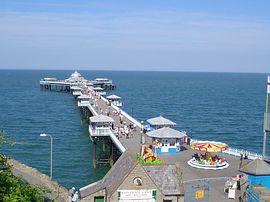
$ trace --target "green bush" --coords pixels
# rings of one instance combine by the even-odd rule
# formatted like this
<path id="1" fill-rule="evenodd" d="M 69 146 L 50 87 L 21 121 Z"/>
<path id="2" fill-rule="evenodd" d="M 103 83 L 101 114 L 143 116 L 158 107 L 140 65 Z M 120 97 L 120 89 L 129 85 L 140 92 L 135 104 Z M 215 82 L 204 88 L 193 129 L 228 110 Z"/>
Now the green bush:
<path id="1" fill-rule="evenodd" d="M 36 187 L 31 186 L 31 185 L 26 183 L 20 178 L 13 175 L 10 168 L 11 166 L 8 164 L 6 155 L 0 154 L 0 202 L 32 202 L 42 202 L 44 198 L 43 196 L 45 192 L 43 189 Z M 6 141 L 4 136 L 4 132 L 0 130 L 0 145 Z"/>

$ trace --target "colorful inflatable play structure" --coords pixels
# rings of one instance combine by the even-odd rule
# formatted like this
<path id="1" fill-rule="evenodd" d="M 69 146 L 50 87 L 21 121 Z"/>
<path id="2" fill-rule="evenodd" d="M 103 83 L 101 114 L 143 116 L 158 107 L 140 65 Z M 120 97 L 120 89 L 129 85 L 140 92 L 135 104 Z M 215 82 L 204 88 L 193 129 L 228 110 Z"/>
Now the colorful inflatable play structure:
<path id="1" fill-rule="evenodd" d="M 143 145 L 142 144 L 140 154 L 137 155 L 137 159 L 143 164 L 160 164 L 160 159 L 157 158 L 156 147 L 154 145 L 148 144 L 147 143 Z"/>

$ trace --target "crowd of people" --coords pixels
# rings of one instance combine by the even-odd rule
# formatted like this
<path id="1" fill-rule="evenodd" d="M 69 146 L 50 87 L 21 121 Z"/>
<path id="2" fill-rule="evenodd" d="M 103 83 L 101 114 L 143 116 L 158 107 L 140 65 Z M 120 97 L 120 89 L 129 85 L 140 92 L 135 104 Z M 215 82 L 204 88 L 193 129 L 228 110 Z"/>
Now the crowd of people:
<path id="1" fill-rule="evenodd" d="M 95 108 L 95 109 L 100 111 L 100 115 L 101 114 L 108 116 L 112 116 L 117 118 L 118 117 L 119 122 L 120 123 L 112 124 L 112 130 L 116 137 L 121 138 L 123 137 L 128 138 L 132 138 L 133 136 L 134 131 L 136 131 L 136 124 L 131 123 L 127 123 L 127 122 L 122 114 L 120 109 L 118 110 L 112 110 L 111 105 L 109 101 L 106 102 L 106 108 L 103 107 L 103 108 L 98 105 L 98 100 L 102 99 L 100 98 L 102 97 L 98 94 L 92 94 L 93 105 Z"/>

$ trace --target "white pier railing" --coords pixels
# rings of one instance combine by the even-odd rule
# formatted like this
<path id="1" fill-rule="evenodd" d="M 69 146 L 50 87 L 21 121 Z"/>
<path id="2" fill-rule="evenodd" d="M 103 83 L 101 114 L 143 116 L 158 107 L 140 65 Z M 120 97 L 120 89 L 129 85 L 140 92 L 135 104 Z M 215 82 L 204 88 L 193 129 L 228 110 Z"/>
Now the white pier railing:
<path id="1" fill-rule="evenodd" d="M 109 136 L 110 134 L 111 139 L 119 150 L 121 151 L 121 153 L 125 152 L 126 149 L 125 148 L 113 132 L 110 130 Z"/>
<path id="2" fill-rule="evenodd" d="M 141 123 L 137 120 L 128 114 L 127 112 L 123 111 L 123 110 L 112 103 L 111 105 L 113 109 L 114 108 L 116 111 L 120 112 L 118 111 L 121 111 L 121 114 L 124 116 L 130 121 L 135 124 L 136 124 L 137 127 L 141 128 Z M 109 102 L 105 97 L 101 96 L 101 99 L 106 102 Z"/>

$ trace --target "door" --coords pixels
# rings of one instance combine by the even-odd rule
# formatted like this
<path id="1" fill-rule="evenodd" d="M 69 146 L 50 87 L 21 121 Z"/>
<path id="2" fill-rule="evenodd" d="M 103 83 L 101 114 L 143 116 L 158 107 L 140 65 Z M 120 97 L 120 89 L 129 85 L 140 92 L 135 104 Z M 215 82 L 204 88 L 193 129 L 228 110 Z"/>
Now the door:
<path id="1" fill-rule="evenodd" d="M 97 196 L 95 197 L 94 198 L 94 202 L 104 202 L 105 200 L 104 201 L 104 196 Z"/>

